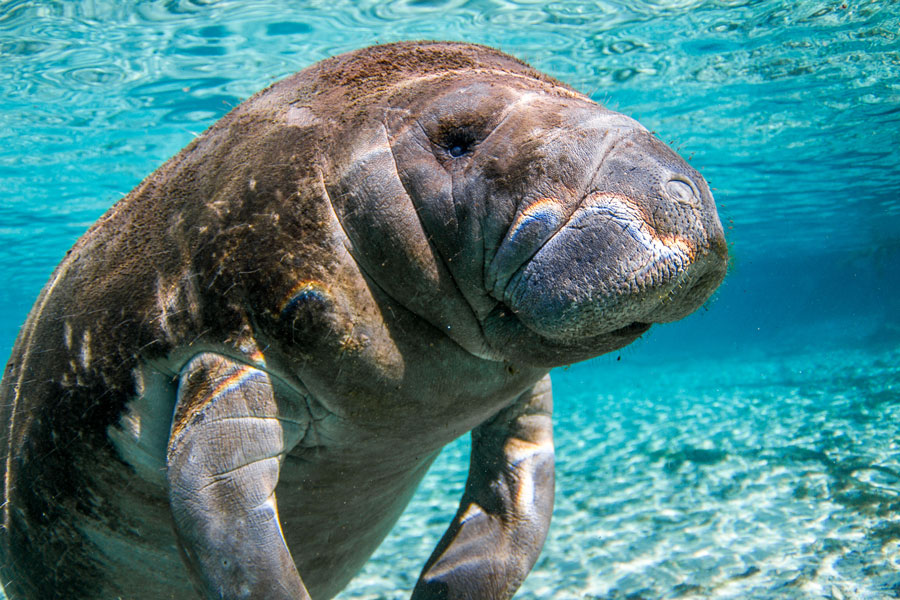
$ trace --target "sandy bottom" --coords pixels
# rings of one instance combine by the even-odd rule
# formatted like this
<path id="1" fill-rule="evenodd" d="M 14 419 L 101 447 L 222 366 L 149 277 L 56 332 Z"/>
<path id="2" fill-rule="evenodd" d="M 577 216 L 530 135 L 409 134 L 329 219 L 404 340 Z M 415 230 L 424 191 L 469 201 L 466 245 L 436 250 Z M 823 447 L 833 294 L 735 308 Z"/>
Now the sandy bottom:
<path id="1" fill-rule="evenodd" d="M 900 349 L 874 353 L 852 352 L 785 356 L 764 360 L 730 360 L 656 367 L 633 358 L 605 358 L 554 373 L 557 461 L 557 493 L 553 524 L 541 558 L 515 598 L 520 599 L 650 600 L 675 598 L 826 599 L 879 599 L 900 597 Z M 455 510 L 465 479 L 469 443 L 466 437 L 445 448 L 392 534 L 339 599 L 388 600 L 407 598 L 421 568 Z"/>
<path id="2" fill-rule="evenodd" d="M 900 351 L 792 355 L 770 359 L 668 365 L 662 368 L 603 359 L 555 373 L 557 466 L 557 499 L 552 528 L 541 557 L 516 599 L 596 599 L 741 598 L 880 599 L 900 596 Z M 341 598 L 366 600 L 407 598 L 420 569 L 453 513 L 466 476 L 468 440 L 460 440 L 444 451 L 394 531 Z"/>

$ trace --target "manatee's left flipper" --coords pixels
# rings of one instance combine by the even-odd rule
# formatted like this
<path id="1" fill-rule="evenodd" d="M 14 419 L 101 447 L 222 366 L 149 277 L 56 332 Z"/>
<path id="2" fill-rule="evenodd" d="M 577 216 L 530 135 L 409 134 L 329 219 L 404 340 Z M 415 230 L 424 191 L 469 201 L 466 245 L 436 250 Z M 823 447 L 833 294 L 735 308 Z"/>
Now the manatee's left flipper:
<path id="1" fill-rule="evenodd" d="M 278 399 L 266 372 L 216 354 L 205 353 L 193 358 L 182 371 L 167 458 L 170 503 L 180 544 L 187 562 L 202 593 L 209 599 L 300 600 L 309 598 L 282 535 L 274 493 L 283 456 L 301 436 L 300 420 L 290 413 L 291 404 Z"/>
<path id="2" fill-rule="evenodd" d="M 554 490 L 554 454 L 552 438 L 552 400 L 550 380 L 548 375 L 510 406 L 472 432 L 472 450 L 466 487 L 456 516 L 428 561 L 412 594 L 412 600 L 448 599 L 498 600 L 511 598 L 539 556 L 551 519 Z"/>

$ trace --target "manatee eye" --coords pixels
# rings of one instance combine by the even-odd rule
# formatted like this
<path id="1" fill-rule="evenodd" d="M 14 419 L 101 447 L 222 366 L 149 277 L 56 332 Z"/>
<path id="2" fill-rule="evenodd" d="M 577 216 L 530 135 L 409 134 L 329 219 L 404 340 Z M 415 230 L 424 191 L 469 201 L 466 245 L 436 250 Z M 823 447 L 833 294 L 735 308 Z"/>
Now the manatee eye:
<path id="1" fill-rule="evenodd" d="M 476 141 L 475 137 L 468 132 L 460 130 L 450 134 L 443 145 L 447 150 L 451 157 L 457 158 L 471 152 L 475 145 Z"/>

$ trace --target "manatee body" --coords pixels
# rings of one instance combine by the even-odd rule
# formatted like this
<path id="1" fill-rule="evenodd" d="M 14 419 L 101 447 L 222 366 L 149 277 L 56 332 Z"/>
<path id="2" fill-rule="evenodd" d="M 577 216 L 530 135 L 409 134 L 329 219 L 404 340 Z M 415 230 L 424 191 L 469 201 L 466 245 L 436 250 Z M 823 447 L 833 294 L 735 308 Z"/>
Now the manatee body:
<path id="1" fill-rule="evenodd" d="M 233 110 L 118 202 L 79 240 L 54 272 L 22 328 L 2 382 L 0 445 L 4 472 L 0 572 L 9 599 L 330 598 L 346 585 L 389 531 L 443 445 L 471 430 L 473 443 L 469 477 L 457 513 L 421 573 L 412 598 L 510 598 L 536 560 L 549 525 L 553 501 L 550 368 L 622 348 L 657 323 L 679 319 L 699 307 L 723 280 L 727 249 L 708 185 L 696 171 L 638 124 L 494 49 L 458 43 L 401 43 L 362 50 L 323 61 L 262 91 Z"/>

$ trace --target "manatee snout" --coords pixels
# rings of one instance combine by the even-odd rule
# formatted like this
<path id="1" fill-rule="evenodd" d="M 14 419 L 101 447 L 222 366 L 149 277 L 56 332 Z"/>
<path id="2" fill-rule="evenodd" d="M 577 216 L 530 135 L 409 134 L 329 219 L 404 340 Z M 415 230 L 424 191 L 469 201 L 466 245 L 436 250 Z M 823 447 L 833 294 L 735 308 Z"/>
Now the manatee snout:
<path id="1" fill-rule="evenodd" d="M 491 285 L 493 295 L 509 309 L 523 325 L 545 339 L 565 344 L 607 336 L 620 336 L 622 346 L 644 332 L 652 324 L 672 321 L 685 317 L 706 302 L 726 275 L 727 247 L 712 195 L 704 178 L 673 151 L 636 123 L 635 127 L 617 131 L 613 141 L 607 140 L 596 149 L 605 153 L 583 197 L 567 212 L 564 201 L 542 198 L 521 209 L 494 261 L 502 263 L 514 250 L 529 257 L 505 278 L 495 275 Z"/>

